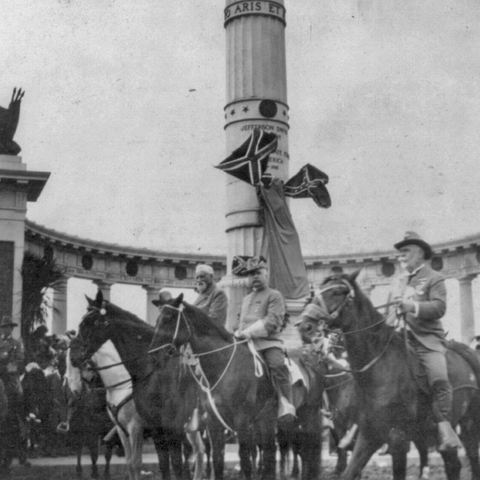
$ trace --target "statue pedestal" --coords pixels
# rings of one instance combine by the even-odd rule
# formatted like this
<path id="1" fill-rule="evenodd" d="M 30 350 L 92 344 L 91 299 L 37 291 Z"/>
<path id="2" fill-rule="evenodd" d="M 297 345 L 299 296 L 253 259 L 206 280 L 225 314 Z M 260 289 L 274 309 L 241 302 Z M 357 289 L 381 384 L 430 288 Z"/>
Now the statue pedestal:
<path id="1" fill-rule="evenodd" d="M 11 316 L 14 322 L 20 325 L 21 314 L 22 288 L 22 282 L 21 269 L 23 260 L 25 240 L 25 221 L 28 201 L 36 201 L 49 177 L 50 172 L 39 172 L 27 171 L 27 167 L 19 156 L 7 155 L 0 155 L 0 292 L 0 319 L 5 315 Z M 14 330 L 14 336 L 20 337 L 20 328 Z"/>

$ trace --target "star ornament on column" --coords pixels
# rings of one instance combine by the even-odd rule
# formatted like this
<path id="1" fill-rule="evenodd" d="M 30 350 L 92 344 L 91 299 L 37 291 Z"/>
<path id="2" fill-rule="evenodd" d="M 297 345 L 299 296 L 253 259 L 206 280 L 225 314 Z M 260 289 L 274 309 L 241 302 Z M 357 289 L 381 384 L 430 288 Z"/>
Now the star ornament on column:
<path id="1" fill-rule="evenodd" d="M 267 168 L 270 154 L 276 151 L 278 143 L 277 135 L 272 133 L 268 133 L 263 130 L 255 128 L 251 136 L 238 148 L 232 152 L 232 154 L 215 167 L 228 173 L 241 180 L 253 185 L 257 185 L 262 184 L 262 178 Z"/>

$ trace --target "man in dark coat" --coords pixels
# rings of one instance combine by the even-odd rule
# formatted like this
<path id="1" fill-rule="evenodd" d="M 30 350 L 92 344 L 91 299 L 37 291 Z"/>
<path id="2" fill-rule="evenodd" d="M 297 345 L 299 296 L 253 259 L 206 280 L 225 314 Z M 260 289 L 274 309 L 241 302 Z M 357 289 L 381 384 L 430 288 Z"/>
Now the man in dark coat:
<path id="1" fill-rule="evenodd" d="M 409 339 L 414 348 L 421 363 L 425 368 L 429 384 L 433 390 L 435 406 L 442 417 L 438 423 L 440 441 L 439 452 L 459 447 L 461 443 L 451 425 L 452 387 L 448 378 L 446 355 L 445 333 L 440 319 L 444 316 L 446 309 L 446 294 L 445 279 L 443 275 L 431 269 L 427 262 L 434 255 L 431 246 L 414 232 L 406 232 L 405 238 L 393 246 L 400 251 L 399 260 L 400 264 L 406 271 L 405 281 L 396 298 L 397 304 L 397 313 L 403 316 Z"/>
<path id="2" fill-rule="evenodd" d="M 200 264 L 196 268 L 195 274 L 196 278 L 196 289 L 199 294 L 193 305 L 202 310 L 215 322 L 221 326 L 225 326 L 226 322 L 228 303 L 228 299 L 224 291 L 216 285 L 213 279 L 214 273 L 213 269 L 210 265 Z"/>

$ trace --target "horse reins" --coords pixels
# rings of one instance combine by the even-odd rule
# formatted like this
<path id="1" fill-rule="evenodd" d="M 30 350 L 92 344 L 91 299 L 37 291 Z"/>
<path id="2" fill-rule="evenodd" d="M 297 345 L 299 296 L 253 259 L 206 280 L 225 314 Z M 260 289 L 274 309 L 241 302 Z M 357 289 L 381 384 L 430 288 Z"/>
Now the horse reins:
<path id="1" fill-rule="evenodd" d="M 321 305 L 308 304 L 306 310 L 312 311 L 306 313 L 313 313 L 317 315 L 317 318 L 311 317 L 318 321 L 323 320 L 335 320 L 343 309 L 351 299 L 355 297 L 355 291 L 352 285 L 347 280 L 342 279 L 340 284 L 331 285 L 321 290 L 316 297 L 319 301 Z M 349 289 L 343 301 L 337 306 L 333 312 L 329 312 L 324 298 L 323 297 L 323 293 L 338 288 L 342 288 L 346 286 Z M 363 373 L 372 367 L 383 355 L 386 351 L 395 333 L 394 328 L 392 331 L 381 353 L 375 357 L 362 368 L 357 370 L 351 369 L 341 369 L 345 372 L 352 373 Z M 346 335 L 368 330 L 376 326 L 385 322 L 387 318 L 382 318 L 382 320 L 363 328 L 355 330 L 351 330 L 347 332 L 342 333 Z M 390 304 L 385 304 L 377 308 L 382 308 Z"/>

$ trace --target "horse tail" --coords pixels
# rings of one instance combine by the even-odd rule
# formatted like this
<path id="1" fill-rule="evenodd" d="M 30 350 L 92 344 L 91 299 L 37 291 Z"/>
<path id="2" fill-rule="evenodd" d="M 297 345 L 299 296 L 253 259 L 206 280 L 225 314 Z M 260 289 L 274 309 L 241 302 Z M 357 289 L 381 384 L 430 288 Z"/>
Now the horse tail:
<path id="1" fill-rule="evenodd" d="M 450 349 L 460 355 L 472 369 L 474 373 L 478 383 L 480 386 L 480 359 L 475 351 L 465 344 L 452 340 L 447 343 L 447 348 Z"/>

